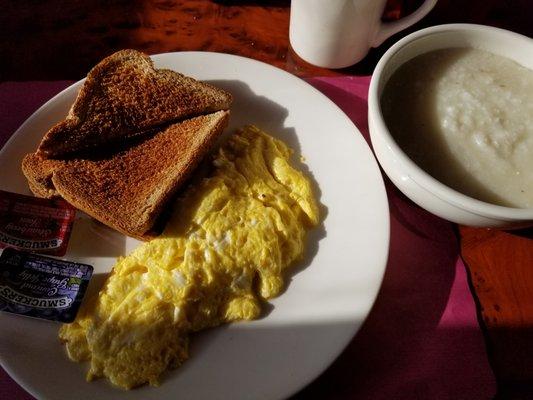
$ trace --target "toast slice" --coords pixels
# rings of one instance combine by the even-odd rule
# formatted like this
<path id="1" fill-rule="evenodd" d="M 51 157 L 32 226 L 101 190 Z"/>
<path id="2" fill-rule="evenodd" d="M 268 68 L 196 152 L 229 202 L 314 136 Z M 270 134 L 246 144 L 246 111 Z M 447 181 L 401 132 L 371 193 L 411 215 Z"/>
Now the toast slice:
<path id="1" fill-rule="evenodd" d="M 36 152 L 28 154 L 23 158 L 22 165 L 22 170 L 28 182 L 29 188 L 37 197 L 46 198 L 58 197 L 59 196 L 52 182 L 52 178 L 53 172 L 70 161 L 63 160 L 47 159 L 42 156 L 42 154 Z"/>
<path id="2" fill-rule="evenodd" d="M 104 59 L 91 70 L 65 120 L 58 123 L 47 132 L 37 150 L 49 158 L 55 158 L 83 151 L 144 133 L 148 130 L 169 123 L 196 116 L 229 109 L 232 99 L 231 94 L 207 84 L 170 70 L 156 70 L 151 59 L 143 53 L 133 50 L 122 50 Z"/>
<path id="3" fill-rule="evenodd" d="M 149 230 L 153 227 L 167 202 L 183 184 L 225 128 L 229 119 L 229 111 L 221 111 L 189 119 L 169 126 L 149 137 L 144 137 L 120 149 L 103 155 L 65 160 L 50 160 L 37 153 L 27 155 L 23 162 L 23 169 L 29 183 L 30 188 L 36 195 L 45 197 L 59 195 L 76 207 L 103 223 L 129 236 L 145 240 L 150 238 Z"/>

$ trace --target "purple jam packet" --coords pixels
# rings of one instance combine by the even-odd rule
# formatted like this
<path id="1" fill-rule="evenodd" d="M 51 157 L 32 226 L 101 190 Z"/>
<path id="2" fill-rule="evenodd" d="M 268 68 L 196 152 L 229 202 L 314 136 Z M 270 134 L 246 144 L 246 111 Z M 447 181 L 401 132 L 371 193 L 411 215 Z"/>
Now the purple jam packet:
<path id="1" fill-rule="evenodd" d="M 72 322 L 75 318 L 93 271 L 93 267 L 89 265 L 61 260 L 25 252 L 6 247 L 0 256 L 0 310 L 26 316 L 63 322 Z"/>

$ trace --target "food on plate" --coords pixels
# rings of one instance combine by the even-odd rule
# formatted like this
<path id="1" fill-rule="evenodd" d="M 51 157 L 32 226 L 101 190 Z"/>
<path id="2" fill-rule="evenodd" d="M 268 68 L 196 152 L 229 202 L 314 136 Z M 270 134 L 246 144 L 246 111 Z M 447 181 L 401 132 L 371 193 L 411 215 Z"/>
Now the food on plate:
<path id="1" fill-rule="evenodd" d="M 470 48 L 454 48 L 434 51 L 418 56 L 402 65 L 391 77 L 386 85 L 381 101 L 384 117 L 390 132 L 410 158 L 430 174 L 445 184 L 465 194 L 480 200 L 500 205 L 523 208 L 533 208 L 533 71 L 509 59 L 482 50 Z"/>
<path id="2" fill-rule="evenodd" d="M 127 235 L 141 239 L 148 239 L 156 233 L 153 228 L 165 206 L 208 152 L 227 124 L 232 97 L 230 93 L 169 70 L 157 70 L 148 56 L 133 50 L 122 50 L 108 57 L 91 70 L 65 120 L 58 123 L 47 132 L 35 153 L 27 154 L 21 163 L 31 191 L 37 196 L 46 198 L 61 197 L 101 222 Z"/>
<path id="3" fill-rule="evenodd" d="M 152 135 L 130 141 L 119 149 L 113 148 L 109 154 L 92 152 L 84 156 L 63 160 L 46 160 L 38 153 L 28 154 L 23 161 L 23 170 L 35 193 L 58 195 L 76 207 L 109 226 L 129 236 L 145 239 L 150 236 L 150 231 L 168 201 L 185 182 L 226 126 L 229 118 L 229 111 L 221 111 L 189 119 L 180 123 L 174 124 Z"/>
<path id="4" fill-rule="evenodd" d="M 75 361 L 90 361 L 88 381 L 105 376 L 115 385 L 129 389 L 146 383 L 157 385 L 163 372 L 181 365 L 188 357 L 189 334 L 235 320 L 250 320 L 260 317 L 262 302 L 278 295 L 284 289 L 284 270 L 304 256 L 306 232 L 319 223 L 319 212 L 309 179 L 290 164 L 291 150 L 282 142 L 251 125 L 233 134 L 217 153 L 207 177 L 193 183 L 175 203 L 172 215 L 162 236 L 140 246 L 127 256 L 118 260 L 100 293 L 82 305 L 77 318 L 72 324 L 62 326 L 59 337 L 65 342 L 69 357 Z"/>
<path id="5" fill-rule="evenodd" d="M 68 162 L 70 160 L 54 159 L 45 158 L 42 154 L 36 153 L 28 153 L 23 159 L 21 165 L 23 174 L 25 175 L 29 187 L 32 193 L 38 197 L 49 199 L 57 198 L 59 195 L 53 186 L 52 179 L 53 171 Z"/>
<path id="6" fill-rule="evenodd" d="M 58 123 L 47 132 L 40 145 L 38 150 L 50 158 L 71 154 L 135 136 L 164 124 L 218 111 L 229 109 L 232 99 L 230 94 L 220 89 L 173 71 L 164 69 L 155 69 L 149 56 L 134 50 L 122 50 L 104 59 L 90 71 L 66 119 Z"/>

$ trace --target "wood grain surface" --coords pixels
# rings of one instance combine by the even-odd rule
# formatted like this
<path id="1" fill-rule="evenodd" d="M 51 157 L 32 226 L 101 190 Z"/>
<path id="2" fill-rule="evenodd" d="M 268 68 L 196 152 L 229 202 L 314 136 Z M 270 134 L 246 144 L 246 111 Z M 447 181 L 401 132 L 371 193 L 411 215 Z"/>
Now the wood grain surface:
<path id="1" fill-rule="evenodd" d="M 469 269 L 472 286 L 478 301 L 478 307 L 484 323 L 489 359 L 498 382 L 499 394 L 500 398 L 520 398 L 529 399 L 533 398 L 533 244 L 533 229 L 511 232 L 465 227 L 461 227 L 460 232 L 463 258 Z"/>
<path id="2" fill-rule="evenodd" d="M 171 51 L 200 50 L 237 54 L 267 62 L 301 76 L 321 76 L 371 73 L 377 61 L 384 51 L 401 36 L 422 27 L 443 23 L 456 22 L 482 23 L 509 28 L 529 35 L 533 34 L 533 25 L 530 16 L 531 0 L 504 1 L 500 0 L 439 0 L 435 9 L 421 22 L 390 39 L 377 49 L 372 50 L 365 60 L 353 67 L 335 71 L 314 67 L 304 62 L 290 50 L 288 37 L 290 0 L 185 0 L 86 0 L 82 1 L 62 0 L 37 1 L 33 0 L 0 0 L 0 81 L 13 80 L 41 80 L 80 79 L 102 58 L 122 48 L 134 48 L 152 54 Z M 416 9 L 422 0 L 389 0 L 385 13 L 385 19 L 395 19 Z"/>
<path id="3" fill-rule="evenodd" d="M 57 0 L 42 2 L 31 0 L 0 0 L 0 80 L 36 80 L 79 79 L 102 58 L 121 48 L 135 48 L 151 54 L 171 51 L 196 50 L 224 52 L 254 58 L 274 65 L 301 76 L 370 74 L 379 58 L 387 48 L 401 36 L 425 26 L 453 22 L 479 23 L 507 28 L 531 37 L 533 33 L 532 0 L 440 0 L 429 16 L 416 25 L 385 42 L 380 48 L 372 50 L 363 62 L 351 68 L 333 71 L 314 67 L 300 60 L 290 49 L 288 35 L 290 13 L 288 0 L 259 1 L 161 0 L 87 0 L 83 1 Z M 462 254 L 469 268 L 472 283 L 485 329 L 490 359 L 500 384 L 500 396 L 529 398 L 528 388 L 533 379 L 533 248 L 531 231 L 505 232 L 461 227 Z M 411 12 L 422 0 L 390 0 L 385 13 L 386 18 L 395 19 Z"/>

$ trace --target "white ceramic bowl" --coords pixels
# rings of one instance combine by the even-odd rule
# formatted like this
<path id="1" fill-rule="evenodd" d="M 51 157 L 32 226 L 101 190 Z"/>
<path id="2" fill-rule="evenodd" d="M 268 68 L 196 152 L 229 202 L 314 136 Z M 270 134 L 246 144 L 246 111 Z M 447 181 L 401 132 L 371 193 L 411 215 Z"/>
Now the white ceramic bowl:
<path id="1" fill-rule="evenodd" d="M 508 31 L 487 26 L 467 24 L 450 24 L 432 27 L 412 33 L 396 43 L 386 52 L 377 65 L 373 74 L 369 91 L 369 104 L 368 119 L 372 144 L 377 157 L 383 169 L 395 185 L 407 196 L 421 207 L 441 217 L 459 224 L 482 227 L 507 228 L 517 228 L 533 225 L 533 209 L 523 209 L 499 206 L 477 200 L 461 193 L 441 183 L 419 167 L 406 155 L 392 137 L 384 121 L 380 104 L 380 98 L 386 83 L 397 68 L 409 60 L 421 54 L 434 50 L 455 47 L 472 47 L 482 49 L 511 59 L 528 68 L 533 69 L 533 39 Z"/>

